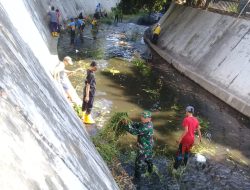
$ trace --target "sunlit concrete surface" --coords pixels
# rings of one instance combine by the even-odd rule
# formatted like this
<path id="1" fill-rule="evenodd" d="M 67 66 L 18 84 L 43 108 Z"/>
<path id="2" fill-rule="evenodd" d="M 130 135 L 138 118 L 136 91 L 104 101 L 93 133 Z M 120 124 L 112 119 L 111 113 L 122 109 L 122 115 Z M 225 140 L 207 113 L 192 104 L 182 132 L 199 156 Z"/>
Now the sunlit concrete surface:
<path id="1" fill-rule="evenodd" d="M 151 45 L 160 55 L 180 71 L 213 94 L 245 115 L 250 116 L 250 82 L 249 78 L 250 72 L 250 24 L 249 20 L 242 19 L 198 9 L 176 5 L 172 4 L 170 10 L 163 17 L 160 21 L 162 25 L 162 31 L 157 46 Z"/>
<path id="2" fill-rule="evenodd" d="M 8 190 L 15 189 L 19 190 L 34 189 L 109 189 L 118 189 L 118 188 L 105 163 L 97 152 L 81 122 L 74 112 L 67 100 L 63 95 L 58 84 L 53 79 L 51 73 L 58 62 L 57 52 L 56 48 L 57 40 L 51 37 L 49 30 L 46 16 L 50 6 L 53 4 L 62 10 L 63 17 L 65 18 L 77 15 L 81 10 L 89 13 L 94 10 L 95 6 L 99 2 L 108 9 L 115 5 L 116 1 L 82 1 L 78 0 L 66 1 L 51 1 L 47 0 L 43 1 L 17 0 L 14 1 L 0 0 L 0 82 L 0 156 L 0 184 L 1 190 Z"/>

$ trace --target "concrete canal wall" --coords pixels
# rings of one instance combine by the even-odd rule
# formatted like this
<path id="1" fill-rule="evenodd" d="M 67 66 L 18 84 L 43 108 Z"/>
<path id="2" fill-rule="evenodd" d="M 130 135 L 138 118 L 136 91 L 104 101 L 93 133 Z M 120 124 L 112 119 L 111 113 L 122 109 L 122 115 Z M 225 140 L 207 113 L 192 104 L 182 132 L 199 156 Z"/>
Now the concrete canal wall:
<path id="1" fill-rule="evenodd" d="M 96 5 L 99 1 L 107 10 L 118 1 L 112 0 L 99 0 L 101 1 L 89 0 L 17 0 L 13 1 L 7 0 L 0 0 L 0 82 L 0 141 L 1 145 L 0 152 L 0 184 L 1 190 L 49 189 L 81 190 L 86 189 L 118 189 L 118 188 L 106 165 L 96 150 L 79 118 L 78 118 L 52 78 L 51 73 L 54 67 L 58 62 L 57 49 L 57 40 L 52 38 L 49 31 L 46 14 L 49 10 L 49 6 L 53 5 L 61 10 L 64 18 L 74 17 L 82 11 L 85 13 L 93 13 Z"/>
<path id="2" fill-rule="evenodd" d="M 180 6 L 172 4 L 168 12 L 164 15 L 160 21 L 162 27 L 162 31 L 157 46 L 153 45 L 149 42 L 152 48 L 156 50 L 161 56 L 181 72 L 207 90 L 225 102 L 242 113 L 250 117 L 250 34 L 250 21 L 210 12 L 189 7 Z"/>

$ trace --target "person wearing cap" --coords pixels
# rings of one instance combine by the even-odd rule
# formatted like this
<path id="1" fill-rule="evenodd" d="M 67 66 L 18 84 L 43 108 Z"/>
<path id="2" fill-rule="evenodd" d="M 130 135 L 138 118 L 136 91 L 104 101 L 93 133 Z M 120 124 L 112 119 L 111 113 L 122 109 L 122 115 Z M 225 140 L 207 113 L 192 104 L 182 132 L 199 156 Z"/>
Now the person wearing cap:
<path id="1" fill-rule="evenodd" d="M 141 114 L 141 122 L 124 123 L 124 127 L 127 131 L 133 135 L 137 135 L 137 143 L 138 149 L 137 156 L 135 162 L 135 171 L 134 178 L 136 182 L 139 182 L 142 174 L 145 172 L 145 166 L 147 166 L 148 172 L 152 174 L 153 168 L 152 156 L 153 154 L 153 147 L 154 143 L 153 138 L 153 124 L 151 121 L 151 112 L 149 111 L 143 111 Z"/>
<path id="2" fill-rule="evenodd" d="M 192 148 L 195 138 L 195 134 L 196 130 L 198 131 L 199 139 L 200 143 L 202 138 L 201 134 L 199 122 L 197 118 L 193 116 L 194 112 L 194 107 L 192 106 L 187 106 L 186 109 L 186 116 L 183 121 L 182 124 L 184 131 L 180 137 L 178 141 L 179 146 L 175 160 L 174 167 L 174 169 L 177 169 L 181 164 L 183 160 L 185 165 L 186 165 L 188 160 L 190 149 Z"/>
<path id="3" fill-rule="evenodd" d="M 65 66 L 69 65 L 73 65 L 73 63 L 71 57 L 67 56 L 65 57 L 64 57 L 63 61 L 60 61 L 56 66 L 54 70 L 53 76 L 62 86 L 62 87 L 64 90 L 69 100 L 72 101 L 72 96 L 70 92 L 67 79 L 67 75 L 70 73 L 74 72 L 75 71 L 70 71 L 65 69 Z"/>
<path id="4" fill-rule="evenodd" d="M 161 31 L 161 27 L 159 22 L 153 30 L 153 34 L 152 41 L 154 44 L 157 44 L 158 39 Z"/>
<path id="5" fill-rule="evenodd" d="M 84 123 L 89 124 L 94 124 L 95 122 L 92 117 L 91 114 L 92 109 L 95 95 L 96 89 L 96 82 L 94 72 L 97 71 L 97 63 L 94 61 L 92 61 L 90 65 L 90 67 L 87 71 L 87 75 L 85 81 L 85 85 L 83 95 L 83 101 L 82 108 L 83 114 L 82 119 Z"/>

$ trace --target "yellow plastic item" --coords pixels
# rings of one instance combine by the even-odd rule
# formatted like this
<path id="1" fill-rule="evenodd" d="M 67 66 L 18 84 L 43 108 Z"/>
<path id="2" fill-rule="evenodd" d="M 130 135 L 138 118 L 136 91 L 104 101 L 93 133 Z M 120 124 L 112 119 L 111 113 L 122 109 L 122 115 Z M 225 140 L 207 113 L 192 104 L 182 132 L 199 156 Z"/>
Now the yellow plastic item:
<path id="1" fill-rule="evenodd" d="M 59 33 L 58 32 L 54 32 L 54 36 L 57 37 L 59 36 Z"/>
<path id="2" fill-rule="evenodd" d="M 109 70 L 111 74 L 112 73 L 114 75 L 120 73 L 120 71 L 118 70 L 114 70 L 116 69 L 112 68 Z"/>
<path id="3" fill-rule="evenodd" d="M 55 32 L 53 32 L 51 33 L 53 37 L 58 37 L 59 35 L 59 33 Z"/>
<path id="4" fill-rule="evenodd" d="M 154 30 L 154 32 L 152 33 L 159 35 L 161 31 L 161 27 L 159 26 L 157 26 Z"/>
<path id="5" fill-rule="evenodd" d="M 95 122 L 92 117 L 91 114 L 86 115 L 88 114 L 86 114 L 84 118 L 84 123 L 87 124 L 94 124 Z"/>

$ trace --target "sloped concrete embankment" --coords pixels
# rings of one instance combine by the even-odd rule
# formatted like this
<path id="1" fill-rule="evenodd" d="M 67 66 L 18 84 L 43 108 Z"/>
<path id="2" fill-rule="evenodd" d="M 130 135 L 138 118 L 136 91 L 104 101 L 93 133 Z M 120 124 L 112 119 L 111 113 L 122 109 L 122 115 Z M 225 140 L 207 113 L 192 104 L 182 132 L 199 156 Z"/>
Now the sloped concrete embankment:
<path id="1" fill-rule="evenodd" d="M 49 5 L 52 1 L 40 1 L 18 0 L 13 4 L 13 1 L 0 0 L 0 39 L 1 43 L 0 60 L 0 137 L 1 144 L 0 153 L 0 183 L 1 189 L 74 189 L 118 189 L 106 165 L 95 149 L 89 138 L 82 124 L 68 103 L 66 99 L 59 90 L 53 80 L 50 73 L 58 61 L 56 47 L 56 40 L 51 39 L 46 20 L 46 16 Z M 64 16 L 76 15 L 80 9 L 92 7 L 94 10 L 95 1 L 84 1 L 76 0 L 68 1 L 54 1 L 63 11 Z M 113 6 L 115 1 L 104 1 L 98 1 L 109 6 Z M 77 3 L 79 6 L 75 7 Z"/>
<path id="2" fill-rule="evenodd" d="M 162 57 L 174 66 L 178 70 L 207 90 L 237 110 L 249 117 L 250 115 L 250 82 L 249 78 L 250 72 L 250 24 L 249 20 L 239 19 L 233 17 L 214 13 L 189 7 L 179 6 L 172 4 L 170 9 L 159 22 L 162 24 L 162 31 L 157 46 L 153 45 L 147 40 L 150 46 Z"/>

